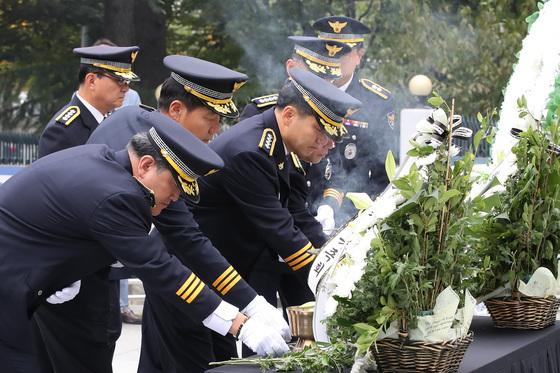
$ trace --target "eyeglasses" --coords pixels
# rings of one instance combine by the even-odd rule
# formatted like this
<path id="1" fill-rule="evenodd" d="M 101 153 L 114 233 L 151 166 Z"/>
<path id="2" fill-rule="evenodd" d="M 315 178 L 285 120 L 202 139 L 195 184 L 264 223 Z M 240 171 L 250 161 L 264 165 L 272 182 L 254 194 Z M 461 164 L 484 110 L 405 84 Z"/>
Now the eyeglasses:
<path id="1" fill-rule="evenodd" d="M 130 83 L 130 81 L 126 79 L 121 78 L 117 78 L 111 75 L 104 73 L 98 73 L 98 75 L 103 75 L 101 76 L 107 77 L 115 81 L 118 85 L 120 87 L 128 86 Z"/>

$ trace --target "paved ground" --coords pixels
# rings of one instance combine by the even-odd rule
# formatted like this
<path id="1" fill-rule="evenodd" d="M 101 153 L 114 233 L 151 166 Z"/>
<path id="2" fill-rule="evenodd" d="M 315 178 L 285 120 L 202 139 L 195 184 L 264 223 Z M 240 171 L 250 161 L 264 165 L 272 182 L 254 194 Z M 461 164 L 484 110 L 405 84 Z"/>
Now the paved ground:
<path id="1" fill-rule="evenodd" d="M 113 362 L 113 369 L 114 373 L 136 373 L 137 371 L 138 361 L 140 353 L 141 333 L 141 325 L 132 325 L 123 323 L 122 332 L 116 346 Z"/>

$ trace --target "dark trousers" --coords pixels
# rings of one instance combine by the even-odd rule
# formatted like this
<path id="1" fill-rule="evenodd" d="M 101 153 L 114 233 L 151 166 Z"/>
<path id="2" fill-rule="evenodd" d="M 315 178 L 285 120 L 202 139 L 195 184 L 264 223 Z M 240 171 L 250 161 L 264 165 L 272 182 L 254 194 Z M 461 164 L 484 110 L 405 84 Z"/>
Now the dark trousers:
<path id="1" fill-rule="evenodd" d="M 228 360 L 232 357 L 237 356 L 235 341 L 231 335 L 221 336 L 207 328 L 199 321 L 195 321 L 187 316 L 156 293 L 145 287 L 146 298 L 143 309 L 141 350 L 138 373 L 194 373 L 203 372 L 209 368 L 208 363 L 214 361 Z"/>
<path id="2" fill-rule="evenodd" d="M 73 300 L 57 305 L 46 303 L 40 306 L 34 314 L 34 336 L 41 336 L 36 341 L 40 363 L 42 373 L 112 373 L 112 362 L 116 340 L 120 337 L 121 327 L 119 300 L 119 281 L 107 280 L 108 268 L 82 279 L 80 291 Z"/>

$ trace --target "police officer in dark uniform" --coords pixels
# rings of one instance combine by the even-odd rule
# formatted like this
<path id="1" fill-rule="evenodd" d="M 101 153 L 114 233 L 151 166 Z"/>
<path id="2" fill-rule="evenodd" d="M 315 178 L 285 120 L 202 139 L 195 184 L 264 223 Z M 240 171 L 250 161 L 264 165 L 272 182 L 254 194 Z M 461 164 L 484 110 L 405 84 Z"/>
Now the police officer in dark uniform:
<path id="1" fill-rule="evenodd" d="M 315 248 L 321 247 L 327 240 L 320 223 L 314 218 L 313 201 L 323 200 L 321 195 L 311 195 L 310 192 L 319 190 L 320 186 L 314 188 L 310 186 L 317 184 L 324 185 L 323 168 L 301 160 L 292 152 L 288 160 L 291 165 L 290 174 L 290 180 L 291 192 L 287 206 L 294 220 L 294 224 L 305 234 Z M 294 44 L 292 56 L 286 62 L 286 69 L 288 70 L 293 67 L 301 67 L 328 81 L 336 80 L 341 77 L 340 58 L 352 50 L 345 43 L 322 40 L 316 37 L 302 36 L 290 36 L 289 38 Z M 284 309 L 289 306 L 300 305 L 314 299 L 312 292 L 306 287 L 301 287 L 290 269 L 282 265 L 279 269 L 281 273 L 279 292 L 280 299 Z M 255 98 L 244 109 L 240 119 L 244 119 L 262 112 L 276 105 L 278 94 L 272 94 Z M 327 162 L 331 165 L 331 160 L 327 159 L 320 163 Z M 332 153 L 337 157 L 337 153 Z"/>
<path id="2" fill-rule="evenodd" d="M 90 47 L 76 48 L 72 52 L 80 57 L 79 86 L 78 90 L 64 107 L 51 118 L 41 136 L 39 142 L 39 157 L 43 156 L 62 149 L 85 144 L 90 135 L 108 113 L 121 106 L 125 95 L 128 90 L 130 81 L 139 81 L 138 77 L 132 70 L 132 65 L 139 51 L 138 46 L 126 47 L 119 47 L 104 45 Z"/>
<path id="3" fill-rule="evenodd" d="M 292 194 L 288 206 L 294 217 L 296 225 L 311 239 L 315 247 L 321 247 L 327 239 L 314 218 L 318 203 L 325 198 L 325 203 L 338 205 L 338 200 L 330 201 L 330 193 L 324 197 L 322 190 L 333 174 L 335 178 L 337 173 L 332 170 L 340 164 L 338 160 L 338 153 L 334 152 L 319 163 L 320 166 L 312 166 L 306 162 L 300 162 L 297 156 L 291 159 L 292 167 L 290 178 L 292 187 L 296 192 Z M 343 42 L 330 41 L 308 36 L 290 36 L 289 39 L 294 42 L 294 48 L 291 58 L 286 61 L 286 70 L 296 66 L 305 69 L 328 81 L 335 81 L 341 78 L 341 68 L 340 64 L 341 58 L 350 52 L 351 48 Z M 241 116 L 242 120 L 262 112 L 276 105 L 278 94 L 272 94 L 255 98 L 245 107 Z"/>
<path id="4" fill-rule="evenodd" d="M 298 68 L 290 69 L 291 81 L 281 89 L 276 107 L 240 122 L 209 144 L 224 160 L 226 166 L 218 173 L 206 176 L 200 183 L 201 198 L 199 203 L 193 206 L 194 215 L 202 230 L 254 289 L 272 304 L 276 303 L 279 275 L 278 266 L 288 266 L 301 280 L 300 286 L 305 287 L 308 270 L 315 257 L 312 243 L 295 225 L 287 206 L 291 191 L 289 174 L 290 170 L 289 153 L 293 152 L 305 161 L 315 163 L 325 156 L 345 131 L 342 121 L 349 110 L 359 107 L 361 103 L 347 94 L 343 94 L 334 86 L 313 74 Z"/>
<path id="5" fill-rule="evenodd" d="M 158 101 L 159 111 L 176 122 L 176 126 L 191 132 L 204 142 L 208 142 L 218 130 L 220 117 L 236 117 L 238 112 L 232 100 L 234 92 L 247 80 L 247 76 L 219 65 L 192 57 L 174 55 L 164 58 L 164 64 L 171 72 L 171 76 L 164 81 Z M 260 299 L 235 270 L 221 255 L 201 232 L 184 202 L 180 201 L 169 206 L 153 221 L 157 229 L 151 232 L 153 236 L 163 239 L 169 252 L 178 257 L 183 263 L 191 268 L 224 299 L 252 317 L 258 314 L 265 315 L 269 322 L 275 323 L 274 327 L 289 337 L 289 328 L 275 308 Z M 146 298 L 143 311 L 142 330 L 142 345 L 138 372 L 198 372 L 206 370 L 210 361 L 226 359 L 230 356 L 220 356 L 214 349 L 211 332 L 197 321 L 186 317 L 160 294 L 146 286 Z M 103 143 L 114 149 L 122 149 L 133 135 L 147 130 L 147 123 L 139 120 L 149 108 L 126 107 L 115 112 L 101 124 L 91 136 L 87 143 Z"/>
<path id="6" fill-rule="evenodd" d="M 223 301 L 196 275 L 167 253 L 159 243 L 148 235 L 152 221 L 152 216 L 156 216 L 183 193 L 194 197 L 197 176 L 216 171 L 223 166 L 222 160 L 204 144 L 159 113 L 148 113 L 142 118 L 153 126 L 147 133 L 136 135 L 126 150 L 115 152 L 104 145 L 87 145 L 64 150 L 39 160 L 5 183 L 0 190 L 0 295 L 4 302 L 0 319 L 0 364 L 3 372 L 34 373 L 39 371 L 31 335 L 29 318 L 49 295 L 84 276 L 107 266 L 116 259 L 132 269 L 150 288 L 164 296 L 179 309 L 217 331 L 239 335 L 247 343 L 253 343 L 248 335 L 261 332 L 262 324 L 257 320 L 248 319 L 233 306 Z M 279 335 L 272 334 L 271 343 L 273 353 L 281 353 L 288 348 Z"/>
<path id="7" fill-rule="evenodd" d="M 118 281 L 107 279 L 111 268 L 107 267 L 96 273 L 86 277 L 81 282 L 80 292 L 74 300 L 62 299 L 54 303 L 49 300 L 37 310 L 34 317 L 37 348 L 40 352 L 41 364 L 44 373 L 87 372 L 110 372 L 115 343 L 121 332 L 121 319 L 118 300 Z M 109 112 L 121 106 L 130 82 L 140 80 L 132 70 L 132 65 L 139 51 L 139 47 L 121 47 L 101 45 L 74 49 L 74 54 L 80 57 L 79 87 L 69 103 L 53 116 L 47 125 L 39 140 L 39 153 L 40 157 L 71 147 L 85 144 L 90 135 Z"/>
<path id="8" fill-rule="evenodd" d="M 394 156 L 398 156 L 398 140 L 399 132 L 395 125 L 395 114 L 393 104 L 393 97 L 389 91 L 373 81 L 359 75 L 357 70 L 365 54 L 364 43 L 365 36 L 372 31 L 364 24 L 354 19 L 342 16 L 329 16 L 318 20 L 312 25 L 321 39 L 347 43 L 353 50 L 341 59 L 342 69 L 342 77 L 333 83 L 341 89 L 363 102 L 363 108 L 344 122 L 349 133 L 335 151 L 339 152 L 343 173 L 343 177 L 332 181 L 325 193 L 337 197 L 342 201 L 343 192 L 364 192 L 373 197 L 381 192 L 389 183 L 384 166 L 387 152 L 391 150 Z M 337 219 L 340 224 L 355 214 L 355 210 L 349 201 L 345 199 L 343 207 L 337 215 Z M 319 220 L 329 219 L 333 212 L 323 208 L 324 212 L 318 211 Z"/>

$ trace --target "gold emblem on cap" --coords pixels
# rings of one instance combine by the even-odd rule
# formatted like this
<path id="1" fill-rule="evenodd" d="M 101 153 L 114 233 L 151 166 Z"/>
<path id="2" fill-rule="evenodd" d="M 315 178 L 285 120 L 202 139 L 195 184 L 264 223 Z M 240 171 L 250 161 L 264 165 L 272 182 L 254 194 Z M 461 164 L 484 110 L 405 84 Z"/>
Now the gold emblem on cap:
<path id="1" fill-rule="evenodd" d="M 137 56 L 138 52 L 139 51 L 133 51 L 135 52 L 131 52 L 131 61 L 133 64 Z"/>
<path id="2" fill-rule="evenodd" d="M 239 82 L 235 82 L 233 88 L 233 92 L 235 92 L 240 88 L 246 83 L 246 81 L 243 81 Z"/>
<path id="3" fill-rule="evenodd" d="M 328 21 L 329 24 L 335 33 L 340 33 L 343 28 L 347 25 L 347 22 L 340 22 L 338 21 L 334 22 Z"/>
<path id="4" fill-rule="evenodd" d="M 326 44 L 326 48 L 328 51 L 328 52 L 329 57 L 333 57 L 344 48 L 342 47 L 337 47 L 336 45 L 332 45 Z"/>

